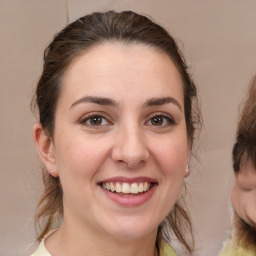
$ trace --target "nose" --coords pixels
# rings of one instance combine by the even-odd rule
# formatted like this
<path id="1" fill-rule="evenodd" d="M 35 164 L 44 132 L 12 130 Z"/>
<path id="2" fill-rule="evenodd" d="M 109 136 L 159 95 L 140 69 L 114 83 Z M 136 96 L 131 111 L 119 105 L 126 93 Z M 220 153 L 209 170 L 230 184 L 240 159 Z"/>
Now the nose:
<path id="1" fill-rule="evenodd" d="M 149 152 L 147 146 L 145 135 L 141 129 L 136 126 L 131 126 L 123 129 L 121 128 L 119 129 L 118 134 L 116 134 L 114 146 L 112 152 L 112 158 L 115 162 L 120 163 L 126 166 L 131 169 L 135 168 L 144 164 L 148 161 L 149 157 Z"/>

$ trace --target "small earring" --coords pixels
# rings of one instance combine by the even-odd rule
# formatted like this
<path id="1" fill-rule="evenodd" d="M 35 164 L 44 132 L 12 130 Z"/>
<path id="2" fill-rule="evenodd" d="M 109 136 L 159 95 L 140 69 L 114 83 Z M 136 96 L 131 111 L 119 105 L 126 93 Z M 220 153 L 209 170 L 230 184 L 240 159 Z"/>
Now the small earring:
<path id="1" fill-rule="evenodd" d="M 50 171 L 51 175 L 55 172 L 53 170 Z"/>
<path id="2" fill-rule="evenodd" d="M 190 167 L 188 163 L 186 166 L 186 169 L 185 171 L 188 175 L 190 172 Z"/>

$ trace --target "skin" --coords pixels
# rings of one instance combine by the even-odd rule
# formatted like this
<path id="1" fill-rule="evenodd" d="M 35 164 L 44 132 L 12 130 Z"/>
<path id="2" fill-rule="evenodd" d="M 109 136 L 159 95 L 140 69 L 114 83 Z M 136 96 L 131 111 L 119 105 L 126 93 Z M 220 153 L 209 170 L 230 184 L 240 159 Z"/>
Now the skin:
<path id="1" fill-rule="evenodd" d="M 244 156 L 242 160 L 241 167 L 239 171 L 236 175 L 235 182 L 231 195 L 231 199 L 233 207 L 237 214 L 242 219 L 248 224 L 256 228 L 256 174 L 256 170 L 251 160 Z"/>
<path id="2" fill-rule="evenodd" d="M 138 255 L 154 255 L 157 229 L 162 220 L 168 215 L 179 196 L 184 179 L 188 174 L 186 167 L 190 160 L 190 152 L 191 144 L 187 136 L 184 112 L 184 103 L 183 86 L 179 72 L 168 55 L 142 44 L 125 45 L 120 43 L 107 43 L 91 49 L 78 58 L 65 73 L 62 91 L 57 103 L 54 134 L 53 139 L 48 137 L 42 129 L 40 123 L 34 125 L 34 138 L 41 158 L 49 172 L 53 169 L 53 176 L 59 176 L 63 187 L 64 221 L 60 228 L 46 240 L 46 248 L 54 256 L 63 255 L 79 255 L 83 252 L 90 251 L 90 255 Z M 119 176 L 127 178 L 147 177 L 156 181 L 157 185 L 150 199 L 139 206 L 122 206 L 110 200 L 98 183 L 104 180 Z M 87 97 L 109 98 L 113 104 L 102 102 L 92 103 Z M 169 101 L 156 104 L 152 99 L 169 97 Z M 100 118 L 100 125 L 96 125 L 92 121 L 92 115 Z M 156 125 L 153 118 L 157 114 L 161 125 Z"/>

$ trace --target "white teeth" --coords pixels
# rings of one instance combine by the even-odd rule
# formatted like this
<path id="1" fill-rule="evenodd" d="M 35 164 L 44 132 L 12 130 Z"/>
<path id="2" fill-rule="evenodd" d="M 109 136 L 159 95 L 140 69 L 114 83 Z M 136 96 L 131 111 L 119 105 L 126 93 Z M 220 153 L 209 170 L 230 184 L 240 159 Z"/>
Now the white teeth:
<path id="1" fill-rule="evenodd" d="M 147 191 L 148 185 L 148 184 L 149 183 L 145 182 L 143 187 L 143 191 Z"/>
<path id="2" fill-rule="evenodd" d="M 110 189 L 113 193 L 115 191 L 115 187 L 113 183 L 111 181 L 110 185 Z"/>
<path id="3" fill-rule="evenodd" d="M 118 181 L 116 184 L 116 192 L 118 193 L 122 192 L 122 187 L 120 183 Z"/>
<path id="4" fill-rule="evenodd" d="M 138 190 L 139 192 L 143 192 L 143 187 L 144 187 L 143 183 L 140 183 L 139 186 Z"/>
<path id="5" fill-rule="evenodd" d="M 132 183 L 131 185 L 131 189 L 130 193 L 137 194 L 139 192 L 139 188 L 137 183 Z"/>
<path id="6" fill-rule="evenodd" d="M 130 185 L 127 183 L 123 183 L 122 188 L 122 193 L 130 193 Z"/>
<path id="7" fill-rule="evenodd" d="M 107 182 L 102 184 L 102 187 L 107 190 L 112 192 L 130 194 L 136 194 L 148 191 L 150 187 L 150 183 L 149 182 L 145 182 L 133 183 L 132 184 L 124 182 L 125 183 L 117 182 Z"/>

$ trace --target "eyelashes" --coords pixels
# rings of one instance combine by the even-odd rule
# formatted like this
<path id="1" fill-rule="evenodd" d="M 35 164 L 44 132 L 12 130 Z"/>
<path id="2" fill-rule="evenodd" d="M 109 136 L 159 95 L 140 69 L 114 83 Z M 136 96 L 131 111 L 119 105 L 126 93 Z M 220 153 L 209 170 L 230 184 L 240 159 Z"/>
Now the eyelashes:
<path id="1" fill-rule="evenodd" d="M 80 124 L 90 127 L 93 127 L 98 128 L 104 126 L 112 125 L 113 123 L 109 121 L 110 118 L 105 117 L 103 114 L 99 113 L 92 112 L 94 113 L 90 113 L 85 116 L 80 120 Z"/>
<path id="2" fill-rule="evenodd" d="M 96 128 L 106 127 L 109 126 L 114 125 L 114 122 L 105 114 L 96 112 L 92 112 L 84 116 L 79 122 L 81 124 L 87 127 Z M 171 115 L 164 113 L 154 113 L 149 115 L 147 119 L 144 123 L 147 126 L 152 126 L 156 128 L 163 128 L 176 125 L 176 123 L 174 119 Z"/>
<path id="3" fill-rule="evenodd" d="M 168 115 L 169 114 L 158 113 L 154 113 L 146 123 L 146 125 L 150 125 L 158 127 L 164 127 L 172 125 L 176 125 L 176 123 L 172 116 Z"/>

